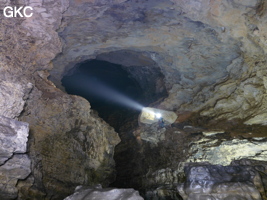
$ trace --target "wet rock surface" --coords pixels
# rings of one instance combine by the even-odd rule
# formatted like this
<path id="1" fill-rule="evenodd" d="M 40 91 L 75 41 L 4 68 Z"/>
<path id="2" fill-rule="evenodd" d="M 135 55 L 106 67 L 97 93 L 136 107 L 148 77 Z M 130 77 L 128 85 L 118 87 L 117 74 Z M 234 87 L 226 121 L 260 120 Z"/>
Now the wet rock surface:
<path id="1" fill-rule="evenodd" d="M 157 108 L 175 111 L 179 117 L 173 126 L 160 128 L 156 125 L 137 127 L 136 121 L 132 121 L 132 126 L 125 123 L 119 133 L 122 141 L 116 148 L 115 159 L 118 164 L 117 169 L 117 184 L 121 187 L 125 186 L 151 191 L 166 184 L 172 188 L 182 179 L 183 163 L 189 160 L 193 162 L 209 161 L 214 164 L 217 156 L 239 148 L 244 150 L 242 155 L 225 156 L 222 160 L 227 165 L 234 159 L 239 159 L 248 157 L 252 159 L 260 157 L 265 160 L 264 140 L 258 141 L 253 145 L 254 139 L 242 138 L 242 134 L 247 136 L 252 129 L 252 136 L 258 133 L 266 138 L 264 130 L 254 129 L 249 125 L 258 124 L 265 124 L 265 89 L 266 60 L 264 55 L 265 43 L 264 24 L 266 20 L 265 7 L 263 1 L 256 1 L 249 3 L 222 1 L 218 2 L 189 0 L 191 1 L 126 1 L 109 3 L 70 1 L 70 6 L 65 15 L 59 34 L 65 44 L 63 51 L 53 62 L 54 67 L 51 73 L 51 79 L 59 87 L 62 76 L 77 63 L 92 59 L 99 59 L 121 64 L 135 77 L 134 69 L 143 66 L 150 68 L 157 65 L 165 78 L 162 83 L 168 92 L 168 96 L 152 105 Z M 216 135 L 203 141 L 203 149 L 193 144 L 204 138 L 202 131 L 210 132 L 213 127 L 224 131 L 217 142 Z M 232 132 L 235 128 L 240 134 L 236 137 Z M 262 148 L 257 150 L 253 149 L 259 144 Z M 210 149 L 204 145 L 210 140 L 212 144 L 207 143 Z M 79 9 L 83 11 L 78 18 Z M 146 79 L 141 80 L 137 79 L 141 84 Z M 213 133 L 204 133 L 209 137 Z M 145 71 L 135 70 L 143 74 Z M 227 147 L 229 151 L 223 149 Z"/>

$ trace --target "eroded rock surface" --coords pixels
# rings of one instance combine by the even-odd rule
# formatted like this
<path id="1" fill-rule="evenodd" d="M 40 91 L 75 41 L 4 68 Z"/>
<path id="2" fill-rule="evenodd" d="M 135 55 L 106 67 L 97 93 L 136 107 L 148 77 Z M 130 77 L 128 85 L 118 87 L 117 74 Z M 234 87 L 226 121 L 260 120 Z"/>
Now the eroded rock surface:
<path id="1" fill-rule="evenodd" d="M 0 162 L 0 198 L 4 200 L 8 200 L 15 199 L 18 195 L 18 191 L 17 184 L 18 180 L 22 180 L 29 176 L 31 172 L 30 166 L 31 162 L 26 152 L 29 130 L 29 128 L 27 123 L 0 116 Z"/>
<path id="2" fill-rule="evenodd" d="M 29 131 L 29 127 L 27 123 L 21 122 L 8 118 L 1 116 L 0 117 L 0 165 L 4 164 L 6 161 L 12 157 L 14 153 L 26 153 L 27 144 Z"/>
<path id="3" fill-rule="evenodd" d="M 181 199 L 183 192 L 177 193 L 176 185 L 183 181 L 188 175 L 183 173 L 185 163 L 201 163 L 205 162 L 209 165 L 221 165 L 221 167 L 230 165 L 241 166 L 243 172 L 238 175 L 238 179 L 246 179 L 248 183 L 222 183 L 221 185 L 215 184 L 214 191 L 207 195 L 203 193 L 197 194 L 193 191 L 189 192 L 187 198 L 197 199 L 206 198 L 219 198 L 223 199 L 231 195 L 231 191 L 243 191 L 243 198 L 250 199 L 262 199 L 264 193 L 265 177 L 266 146 L 266 137 L 256 137 L 252 133 L 242 134 L 246 139 L 232 133 L 228 133 L 223 130 L 209 130 L 197 127 L 181 124 L 175 124 L 176 127 L 170 127 L 162 128 L 157 125 L 151 126 L 146 125 L 141 127 L 135 132 L 138 146 L 133 149 L 127 147 L 127 155 L 131 156 L 130 163 L 124 163 L 127 167 L 127 172 L 131 170 L 136 173 L 135 177 L 128 178 L 129 181 L 122 179 L 126 185 L 134 185 L 141 188 L 145 195 L 148 199 L 159 198 L 163 199 L 169 197 L 175 199 Z M 248 181 L 245 177 L 249 176 L 244 172 L 252 170 L 251 175 L 256 170 L 258 175 Z M 239 160 L 245 158 L 254 160 L 252 164 L 248 162 L 240 162 L 236 161 L 234 165 L 232 160 Z M 119 170 L 118 178 L 119 180 L 123 174 L 126 178 L 129 175 L 123 169 Z M 221 173 L 218 169 L 214 174 L 201 177 L 199 179 L 212 176 L 220 176 Z M 205 190 L 206 182 L 201 185 L 195 187 Z M 118 147 L 123 148 L 122 143 Z M 249 182 L 254 181 L 252 186 Z M 255 196 L 248 196 L 255 193 Z M 258 195 L 260 193 L 260 197 L 254 197 Z M 161 130 L 161 136 L 158 134 Z M 248 167 L 243 169 L 244 165 Z M 224 192 L 228 195 L 223 195 Z"/>
<path id="4" fill-rule="evenodd" d="M 159 106 L 168 110 L 181 110 L 199 112 L 201 116 L 227 120 L 241 119 L 248 124 L 264 124 L 264 114 L 266 106 L 265 97 L 265 78 L 266 73 L 265 66 L 265 25 L 266 18 L 265 5 L 263 1 L 256 1 L 250 4 L 225 1 L 216 2 L 191 0 L 187 1 L 142 1 L 138 2 L 132 1 L 109 2 L 103 3 L 92 1 L 85 2 L 71 0 L 59 33 L 65 43 L 63 53 L 54 60 L 54 68 L 51 72 L 52 78 L 59 87 L 63 75 L 77 63 L 89 59 L 96 59 L 111 61 L 117 63 L 124 63 L 129 67 L 138 67 L 141 63 L 146 66 L 150 66 L 155 62 L 161 69 L 165 78 L 164 83 L 170 95 Z M 133 57 L 137 58 L 131 61 Z"/>
<path id="5" fill-rule="evenodd" d="M 115 179 L 113 155 L 113 148 L 120 141 L 115 131 L 91 111 L 89 103 L 82 98 L 68 95 L 56 88 L 47 78 L 54 81 L 57 87 L 61 87 L 60 81 L 63 75 L 77 63 L 96 58 L 124 65 L 130 75 L 143 85 L 144 89 L 156 88 L 155 97 L 166 96 L 165 87 L 168 92 L 168 97 L 154 104 L 157 108 L 175 111 L 179 117 L 173 127 L 166 127 L 166 130 L 155 128 L 136 128 L 120 133 L 125 142 L 118 147 L 116 157 L 121 165 L 117 168 L 123 173 L 118 175 L 118 179 L 123 184 L 130 183 L 140 188 L 152 189 L 165 184 L 173 186 L 179 181 L 180 164 L 188 159 L 192 161 L 210 161 L 216 164 L 215 157 L 238 148 L 250 151 L 235 152 L 234 156 L 226 158 L 223 162 L 229 164 L 232 159 L 249 158 L 265 158 L 265 140 L 236 138 L 227 135 L 227 140 L 207 139 L 198 144 L 198 150 L 193 141 L 201 141 L 202 126 L 209 127 L 222 123 L 222 127 L 228 128 L 223 122 L 236 121 L 231 127 L 247 124 L 243 128 L 255 129 L 250 125 L 263 125 L 261 133 L 265 137 L 264 127 L 266 123 L 266 31 L 266 2 L 259 0 L 246 1 L 174 0 L 150 0 L 146 1 L 124 0 L 109 1 L 85 0 L 44 1 L 40 0 L 0 1 L 1 8 L 8 5 L 16 6 L 25 5 L 32 6 L 35 14 L 30 18 L 5 18 L 1 16 L 0 37 L 1 46 L 0 63 L 1 80 L 0 87 L 0 114 L 6 117 L 22 119 L 30 124 L 30 142 L 29 147 L 33 173 L 28 180 L 30 190 L 25 189 L 22 198 L 51 199 L 62 199 L 77 185 L 88 185 L 97 183 L 108 184 Z M 188 131 L 195 124 L 201 128 Z M 2 162 L 9 157 L 10 153 L 5 152 L 5 157 Z M 196 150 L 188 155 L 189 148 Z M 240 133 L 243 137 L 248 131 Z M 154 82 L 147 82 L 160 77 Z M 228 184 L 230 188 L 236 187 Z"/>
<path id="6" fill-rule="evenodd" d="M 71 193 L 70 187 L 74 189 L 76 185 L 101 183 L 106 185 L 114 180 L 114 170 L 113 151 L 114 147 L 120 140 L 114 130 L 96 115 L 92 114 L 89 103 L 82 98 L 68 95 L 57 89 L 46 79 L 49 75 L 48 70 L 52 69 L 51 61 L 62 49 L 62 44 L 57 32 L 62 22 L 62 16 L 69 6 L 69 0 L 60 1 L 24 0 L 12 1 L 0 1 L 1 10 L 6 6 L 20 6 L 25 5 L 33 7 L 33 16 L 29 18 L 6 18 L 1 15 L 0 40 L 1 44 L 0 65 L 1 77 L 0 90 L 0 114 L 6 117 L 17 118 L 30 124 L 29 154 L 31 161 L 32 176 L 27 179 L 27 186 L 20 185 L 23 191 L 20 195 L 20 199 L 62 199 Z"/>
<path id="7" fill-rule="evenodd" d="M 197 164 L 189 164 L 185 169 L 186 181 L 184 184 L 179 186 L 178 189 L 184 200 L 216 199 L 220 200 L 229 199 L 259 200 L 266 199 L 265 193 L 260 194 L 260 191 L 264 190 L 264 187 L 262 183 L 261 177 L 257 169 L 250 166 L 243 165 L 235 166 L 228 166 Z"/>
<path id="8" fill-rule="evenodd" d="M 0 180 L 0 189 L 1 193 L 0 195 L 1 199 L 5 200 L 9 200 L 14 199 L 18 196 L 18 192 L 17 185 L 18 180 L 23 180 L 29 176 L 31 172 L 31 161 L 28 156 L 29 155 L 23 154 L 15 154 L 11 159 L 7 161 L 1 166 L 0 167 L 0 173 L 1 177 Z"/>
<path id="9" fill-rule="evenodd" d="M 33 172 L 35 180 L 34 186 L 41 192 L 45 187 L 45 192 L 48 198 L 62 199 L 71 192 L 70 188 L 74 189 L 78 185 L 82 184 L 86 185 L 101 183 L 106 186 L 111 182 L 115 180 L 115 164 L 113 158 L 115 144 L 119 144 L 120 140 L 114 129 L 107 124 L 90 110 L 90 103 L 81 97 L 67 95 L 60 90 L 55 88 L 45 77 L 42 82 L 38 82 L 30 95 L 27 108 L 25 106 L 25 113 L 22 117 L 23 120 L 27 121 L 32 125 L 31 129 L 32 137 L 30 141 L 30 157 L 33 163 Z"/>
<path id="10" fill-rule="evenodd" d="M 241 139 L 236 139 L 225 141 L 217 139 L 204 138 L 201 140 L 193 143 L 189 151 L 189 157 L 186 162 L 208 162 L 212 164 L 228 165 L 234 160 L 239 160 L 245 158 L 266 161 L 267 159 L 267 149 L 266 138 L 261 138 Z"/>

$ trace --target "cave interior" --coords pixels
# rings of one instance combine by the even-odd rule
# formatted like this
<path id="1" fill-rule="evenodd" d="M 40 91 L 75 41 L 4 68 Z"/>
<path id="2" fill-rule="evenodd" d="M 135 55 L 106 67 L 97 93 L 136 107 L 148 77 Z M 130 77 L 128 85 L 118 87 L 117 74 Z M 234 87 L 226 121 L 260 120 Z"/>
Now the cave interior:
<path id="1" fill-rule="evenodd" d="M 167 96 L 167 92 L 164 85 L 156 85 L 154 80 L 156 79 L 163 83 L 164 77 L 160 71 L 160 69 L 155 67 L 140 66 L 134 67 L 135 66 L 127 67 L 100 60 L 89 60 L 78 64 L 66 73 L 66 74 L 62 79 L 62 85 L 68 94 L 78 95 L 88 100 L 93 110 L 97 111 L 100 117 L 102 118 L 119 132 L 120 128 L 129 121 L 136 121 L 141 111 L 142 107 L 145 107 Z M 138 108 L 135 104 L 141 105 Z M 135 80 L 136 76 L 138 76 L 138 80 Z M 133 70 L 134 75 L 130 74 Z M 162 91 L 158 92 L 160 87 Z"/>
<path id="2" fill-rule="evenodd" d="M 125 199 L 146 200 L 267 200 L 267 63 L 267 4 L 265 0 L 222 0 L 218 1 L 202 0 L 69 0 L 55 1 L 6 0 L 0 2 L 1 12 L 7 6 L 31 6 L 33 15 L 29 17 L 7 18 L 1 15 L 0 39 L 0 199 L 6 200 L 90 200 L 96 198 L 103 200 L 118 200 L 121 194 Z M 149 107 L 175 114 L 174 120 L 169 124 L 162 118 L 151 123 L 142 123 L 140 114 L 143 107 Z"/>

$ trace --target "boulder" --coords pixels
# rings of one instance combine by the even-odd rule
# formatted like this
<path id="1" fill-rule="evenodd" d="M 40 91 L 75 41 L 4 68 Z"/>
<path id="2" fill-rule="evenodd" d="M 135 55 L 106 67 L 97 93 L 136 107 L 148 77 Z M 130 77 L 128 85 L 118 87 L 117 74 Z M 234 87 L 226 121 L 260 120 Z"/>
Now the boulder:
<path id="1" fill-rule="evenodd" d="M 101 185 L 96 185 L 98 186 L 90 187 L 86 187 L 80 186 L 76 187 L 75 192 L 74 194 L 64 199 L 65 200 L 143 200 L 143 199 L 139 194 L 139 192 L 131 188 L 127 189 L 107 188 L 103 189 Z"/>

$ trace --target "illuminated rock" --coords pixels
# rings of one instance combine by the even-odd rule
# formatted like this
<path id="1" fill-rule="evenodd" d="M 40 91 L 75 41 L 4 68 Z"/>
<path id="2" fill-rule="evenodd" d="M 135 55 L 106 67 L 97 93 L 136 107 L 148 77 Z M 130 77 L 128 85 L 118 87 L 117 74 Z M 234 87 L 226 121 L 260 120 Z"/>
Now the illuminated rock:
<path id="1" fill-rule="evenodd" d="M 164 123 L 170 124 L 174 123 L 178 116 L 173 112 L 149 107 L 146 107 L 142 109 L 142 112 L 139 118 L 139 120 L 141 123 L 150 124 L 157 123 L 161 117 L 164 121 Z"/>
<path id="2" fill-rule="evenodd" d="M 194 143 L 191 147 L 189 151 L 190 155 L 186 162 L 208 162 L 212 164 L 217 164 L 226 166 L 230 164 L 234 160 L 239 160 L 245 158 L 264 161 L 267 160 L 267 143 L 265 138 L 252 141 L 252 142 L 246 139 L 241 140 L 237 139 L 226 141 L 221 141 L 217 139 L 211 139 L 205 138 L 201 140 Z"/>
<path id="3" fill-rule="evenodd" d="M 94 187 L 88 187 L 78 186 L 76 189 L 74 194 L 64 199 L 65 200 L 113 200 L 143 200 L 143 199 L 139 194 L 139 192 L 135 190 L 130 188 L 128 189 L 106 188 L 102 188 L 101 184 Z"/>

